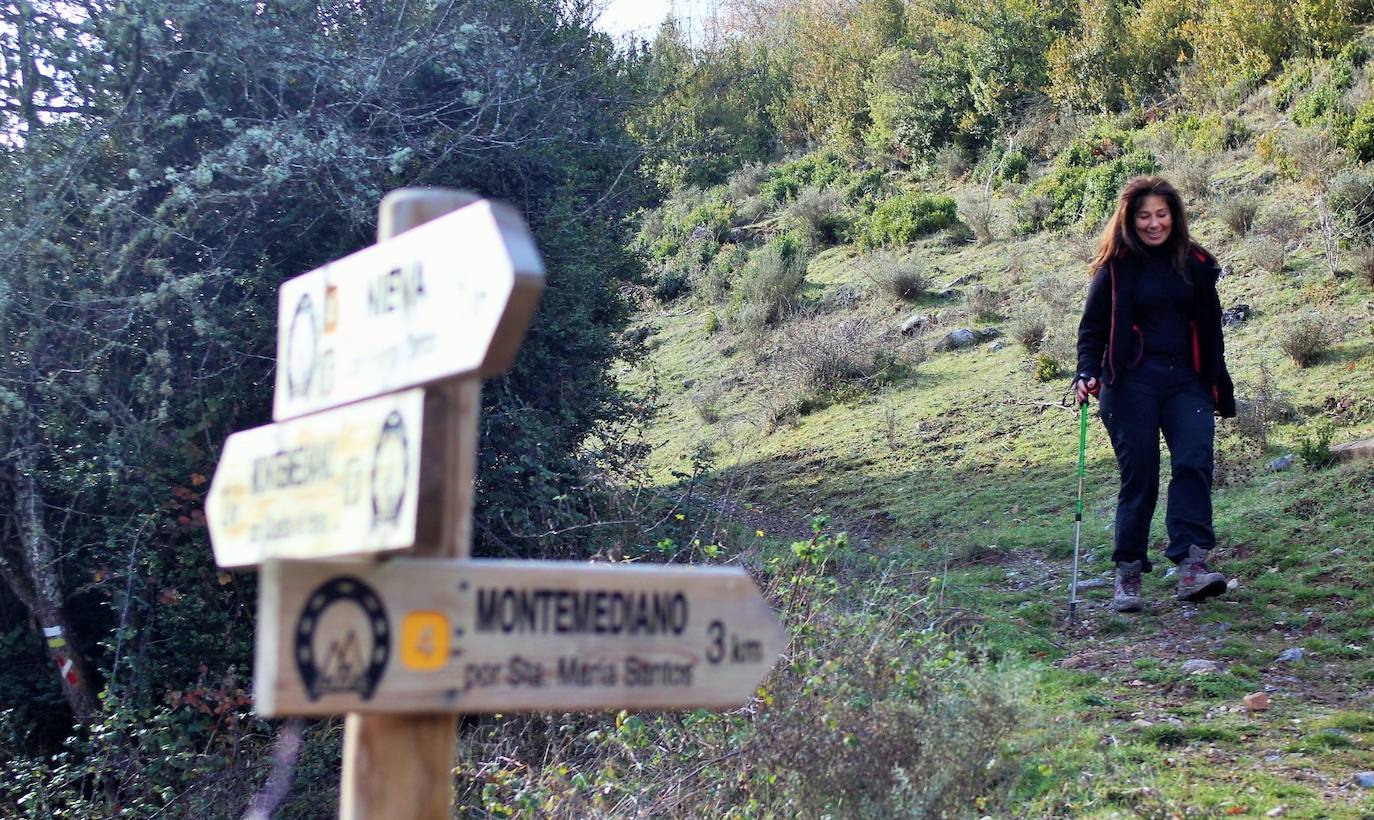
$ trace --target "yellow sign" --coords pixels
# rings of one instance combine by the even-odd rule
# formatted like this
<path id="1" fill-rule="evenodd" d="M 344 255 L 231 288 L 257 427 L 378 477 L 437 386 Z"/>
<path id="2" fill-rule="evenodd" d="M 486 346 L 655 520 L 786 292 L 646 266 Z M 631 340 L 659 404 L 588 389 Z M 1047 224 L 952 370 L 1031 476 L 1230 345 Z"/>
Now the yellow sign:
<path id="1" fill-rule="evenodd" d="M 417 611 L 407 614 L 403 622 L 401 636 L 401 661 L 406 668 L 417 671 L 429 671 L 442 669 L 449 661 L 451 627 L 448 618 L 443 613 L 431 611 Z"/>

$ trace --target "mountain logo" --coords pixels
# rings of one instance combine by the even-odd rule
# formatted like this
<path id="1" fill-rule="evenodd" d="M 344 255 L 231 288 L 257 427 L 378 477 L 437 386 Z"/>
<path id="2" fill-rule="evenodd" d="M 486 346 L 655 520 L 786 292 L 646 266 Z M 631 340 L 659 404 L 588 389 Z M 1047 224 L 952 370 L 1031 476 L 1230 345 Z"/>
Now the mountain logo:
<path id="1" fill-rule="evenodd" d="M 367 701 L 373 696 L 389 661 L 391 639 L 388 619 L 380 599 L 372 588 L 353 576 L 340 576 L 321 584 L 309 597 L 296 623 L 294 653 L 296 665 L 310 700 L 315 701 L 327 694 L 354 693 Z"/>

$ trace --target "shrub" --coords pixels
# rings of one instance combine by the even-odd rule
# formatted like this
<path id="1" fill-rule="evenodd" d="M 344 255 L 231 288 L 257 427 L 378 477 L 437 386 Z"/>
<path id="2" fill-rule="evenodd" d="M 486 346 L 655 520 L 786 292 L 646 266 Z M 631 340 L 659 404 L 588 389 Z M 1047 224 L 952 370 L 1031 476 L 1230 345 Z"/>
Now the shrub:
<path id="1" fill-rule="evenodd" d="M 1217 162 L 1213 155 L 1179 152 L 1169 161 L 1169 173 L 1173 181 L 1183 193 L 1199 198 L 1209 191 L 1211 176 Z"/>
<path id="2" fill-rule="evenodd" d="M 1259 215 L 1254 227 L 1261 234 L 1272 237 L 1286 244 L 1290 244 L 1299 240 L 1303 234 L 1303 225 L 1294 210 L 1290 207 L 1278 206 L 1264 211 Z"/>
<path id="3" fill-rule="evenodd" d="M 1317 362 L 1336 340 L 1335 326 L 1329 315 L 1316 311 L 1306 311 L 1291 318 L 1280 327 L 1277 336 L 1277 342 L 1281 351 L 1288 356 L 1300 367 L 1307 367 Z"/>
<path id="4" fill-rule="evenodd" d="M 823 151 L 810 154 L 774 167 L 760 184 L 759 193 L 765 200 L 777 204 L 784 204 L 794 199 L 806 188 L 812 186 L 819 188 L 835 187 L 843 183 L 849 174 L 848 166 L 840 155 L 832 151 Z"/>
<path id="5" fill-rule="evenodd" d="M 1037 351 L 1045 340 L 1048 330 L 1048 324 L 1046 312 L 1043 308 L 1031 308 L 1018 315 L 1012 323 L 1009 334 L 1029 352 Z"/>
<path id="6" fill-rule="evenodd" d="M 850 226 L 842 195 L 836 190 L 808 186 L 802 190 L 787 209 L 787 216 L 792 225 L 812 242 L 824 246 L 832 245 L 842 240 Z"/>
<path id="7" fill-rule="evenodd" d="M 1245 193 L 1225 198 L 1219 203 L 1218 216 L 1221 222 L 1237 237 L 1243 237 L 1252 229 L 1259 206 L 1259 198 L 1252 194 Z"/>
<path id="8" fill-rule="evenodd" d="M 1235 116 L 1223 116 L 1216 114 L 1201 114 L 1193 112 L 1183 112 L 1172 116 L 1163 121 L 1163 125 L 1172 139 L 1174 146 L 1205 155 L 1215 155 L 1229 149 L 1237 148 L 1250 138 L 1250 133 L 1243 120 Z"/>
<path id="9" fill-rule="evenodd" d="M 1374 245 L 1374 170 L 1362 167 L 1342 170 L 1335 175 L 1328 186 L 1328 201 L 1344 237 L 1355 244 L 1369 246 Z"/>
<path id="10" fill-rule="evenodd" d="M 730 176 L 727 182 L 727 191 L 730 199 L 738 203 L 756 195 L 759 191 L 760 186 L 768 175 L 767 167 L 761 163 L 749 163 L 742 167 Z"/>
<path id="11" fill-rule="evenodd" d="M 957 223 L 957 208 L 954 200 L 946 196 L 932 196 L 917 191 L 889 198 L 880 203 L 869 218 L 861 238 L 861 243 L 865 248 L 907 245 L 922 237 Z"/>
<path id="12" fill-rule="evenodd" d="M 1050 197 L 1043 194 L 1028 194 L 1019 198 L 1016 204 L 1017 229 L 1018 233 L 1034 233 L 1049 227 L 1054 210 L 1054 202 Z"/>
<path id="13" fill-rule="evenodd" d="M 1312 470 L 1322 469 L 1334 463 L 1335 459 L 1330 447 L 1334 434 L 1334 427 L 1328 422 L 1323 421 L 1317 424 L 1314 430 L 1309 434 L 1305 434 L 1298 440 L 1298 456 L 1307 469 Z"/>
<path id="14" fill-rule="evenodd" d="M 1277 110 L 1286 110 L 1292 105 L 1298 94 L 1310 86 L 1313 80 L 1314 64 L 1312 60 L 1295 60 L 1289 62 L 1285 69 L 1271 80 L 1269 85 L 1272 90 L 1272 103 Z"/>
<path id="15" fill-rule="evenodd" d="M 1374 98 L 1362 104 L 1355 114 L 1343 142 L 1344 147 L 1348 149 L 1362 162 L 1374 160 Z"/>
<path id="16" fill-rule="evenodd" d="M 1005 182 L 1014 182 L 1019 183 L 1024 182 L 1028 179 L 1029 171 L 1029 158 L 1019 149 L 1015 149 L 1006 153 L 1002 156 L 998 174 L 999 179 Z"/>
<path id="17" fill-rule="evenodd" d="M 693 270 L 691 286 L 698 298 L 712 302 L 720 300 L 728 293 L 732 285 L 741 275 L 749 259 L 749 249 L 738 245 L 728 244 L 721 247 L 709 263 Z"/>
<path id="18" fill-rule="evenodd" d="M 1259 270 L 1275 274 L 1280 273 L 1286 265 L 1287 257 L 1287 249 L 1284 243 L 1268 236 L 1250 236 L 1245 243 L 1245 255 L 1252 265 Z"/>
<path id="19" fill-rule="evenodd" d="M 1313 89 L 1299 100 L 1292 113 L 1293 122 L 1299 126 L 1308 127 L 1326 125 L 1338 125 L 1347 120 L 1348 115 L 1344 108 L 1342 90 L 1333 84 L 1323 84 Z"/>
<path id="20" fill-rule="evenodd" d="M 969 226 L 979 244 L 987 244 L 994 239 L 994 226 L 996 219 L 996 213 L 992 197 L 983 192 L 976 192 L 964 195 L 959 201 L 959 215 L 963 222 Z"/>
<path id="21" fill-rule="evenodd" d="M 723 394 L 723 390 L 719 383 L 714 383 L 707 390 L 691 394 L 690 400 L 700 419 L 706 423 L 711 424 L 720 420 L 719 404 Z"/>
<path id="22" fill-rule="evenodd" d="M 914 257 L 900 257 L 889 250 L 868 255 L 860 261 L 859 268 L 862 274 L 882 292 L 894 298 L 910 301 L 916 300 L 928 289 L 929 283 L 923 271 L 921 263 Z"/>
<path id="23" fill-rule="evenodd" d="M 993 321 L 1002 318 L 1003 299 L 1001 294 L 983 285 L 975 285 L 965 293 L 965 306 L 969 313 L 976 318 L 989 321 Z"/>
<path id="24" fill-rule="evenodd" d="M 669 266 L 662 269 L 655 281 L 653 288 L 654 298 L 661 303 L 668 303 L 689 290 L 687 273 L 677 266 Z"/>
<path id="25" fill-rule="evenodd" d="M 1271 371 L 1266 365 L 1261 365 L 1258 379 L 1254 384 L 1240 383 L 1236 384 L 1237 413 L 1234 423 L 1237 431 L 1240 435 L 1259 444 L 1261 448 L 1267 447 L 1268 432 L 1274 424 L 1293 417 L 1294 409 L 1286 393 L 1276 384 Z"/>
<path id="26" fill-rule="evenodd" d="M 1066 372 L 1076 366 L 1077 358 L 1077 316 L 1066 316 L 1058 322 L 1051 321 L 1045 340 L 1041 347 L 1041 351 L 1064 366 Z"/>
<path id="27" fill-rule="evenodd" d="M 1048 353 L 1042 352 L 1037 355 L 1034 372 L 1034 379 L 1039 382 L 1051 382 L 1064 377 L 1065 370 L 1059 361 Z"/>
<path id="28" fill-rule="evenodd" d="M 781 386 L 790 391 L 829 391 L 845 384 L 871 379 L 879 370 L 878 357 L 879 333 L 872 324 L 856 320 L 833 322 L 823 317 L 811 317 L 790 324 L 782 332 L 778 348 L 770 357 L 771 369 Z"/>
<path id="29" fill-rule="evenodd" d="M 803 241 L 794 234 L 783 234 L 750 254 L 737 289 L 734 319 L 739 326 L 746 328 L 758 328 L 776 321 L 795 307 L 797 295 L 805 278 L 806 264 Z"/>
<path id="30" fill-rule="evenodd" d="M 936 151 L 935 156 L 935 164 L 944 178 L 951 181 L 957 180 L 965 175 L 969 169 L 968 158 L 959 146 L 952 144 L 947 144 Z"/>
<path id="31" fill-rule="evenodd" d="M 1058 157 L 1052 170 L 1027 188 L 1022 198 L 1042 196 L 1048 198 L 1049 213 L 1043 220 L 1023 221 L 1019 227 L 1024 232 L 1032 232 L 1048 227 L 1066 227 L 1083 222 L 1095 226 L 1112 212 L 1121 189 L 1128 180 L 1136 176 L 1158 172 L 1159 165 L 1154 156 L 1145 152 L 1135 151 L 1114 158 L 1102 160 L 1106 152 L 1102 145 L 1080 140 Z M 1033 209 L 1029 216 L 1038 216 Z"/>
<path id="32" fill-rule="evenodd" d="M 1374 288 L 1374 248 L 1366 246 L 1359 246 L 1354 249 L 1351 255 L 1351 267 L 1354 274 L 1369 287 Z"/>
<path id="33" fill-rule="evenodd" d="M 1081 308 L 1080 302 L 1084 298 L 1088 282 L 1086 277 L 1080 276 L 1048 274 L 1037 278 L 1034 285 L 1034 293 L 1049 307 L 1051 312 L 1060 315 L 1076 314 Z"/>

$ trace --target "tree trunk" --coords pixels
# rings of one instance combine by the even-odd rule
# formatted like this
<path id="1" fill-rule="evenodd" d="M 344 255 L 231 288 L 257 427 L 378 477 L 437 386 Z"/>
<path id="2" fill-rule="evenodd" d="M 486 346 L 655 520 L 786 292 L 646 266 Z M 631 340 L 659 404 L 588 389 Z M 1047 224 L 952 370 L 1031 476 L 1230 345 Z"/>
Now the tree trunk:
<path id="1" fill-rule="evenodd" d="M 36 462 L 32 440 L 21 440 L 17 448 L 15 490 L 24 575 L 30 589 L 17 591 L 19 598 L 29 604 L 30 614 L 41 633 L 53 671 L 58 677 L 61 690 L 77 721 L 82 724 L 90 723 L 99 713 L 99 705 L 91 689 L 92 680 L 86 663 L 81 654 L 65 607 L 57 557 L 46 531 L 41 489 L 36 478 Z"/>

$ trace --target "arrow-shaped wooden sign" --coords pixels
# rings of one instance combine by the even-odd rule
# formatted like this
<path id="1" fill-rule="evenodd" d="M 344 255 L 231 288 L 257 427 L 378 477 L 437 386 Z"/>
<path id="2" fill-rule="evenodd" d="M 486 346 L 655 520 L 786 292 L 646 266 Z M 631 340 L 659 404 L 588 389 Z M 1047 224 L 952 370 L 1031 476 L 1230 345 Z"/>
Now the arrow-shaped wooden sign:
<path id="1" fill-rule="evenodd" d="M 269 559 L 300 559 L 344 556 L 408 548 L 416 543 L 419 526 L 419 503 L 426 484 L 436 485 L 438 464 L 422 464 L 422 444 L 442 422 L 442 397 L 432 397 L 427 432 L 425 389 L 413 389 L 299 419 L 232 434 L 226 443 L 206 501 L 206 513 L 217 564 L 224 567 L 250 566 Z M 431 446 L 423 457 L 431 460 L 441 457 Z"/>
<path id="2" fill-rule="evenodd" d="M 785 646 L 787 635 L 747 574 L 740 568 L 573 564 L 568 562 L 411 559 L 378 564 L 268 563 L 261 570 L 255 672 L 255 710 L 262 715 L 324 715 L 345 712 L 500 712 L 530 710 L 581 710 L 617 707 L 651 709 L 736 706 L 748 701 Z"/>
<path id="3" fill-rule="evenodd" d="M 543 287 L 543 264 L 522 218 L 507 204 L 481 200 L 284 283 L 279 291 L 278 352 L 273 418 L 279 421 L 391 391 L 467 374 L 496 375 L 508 369 L 521 342 Z"/>

